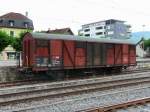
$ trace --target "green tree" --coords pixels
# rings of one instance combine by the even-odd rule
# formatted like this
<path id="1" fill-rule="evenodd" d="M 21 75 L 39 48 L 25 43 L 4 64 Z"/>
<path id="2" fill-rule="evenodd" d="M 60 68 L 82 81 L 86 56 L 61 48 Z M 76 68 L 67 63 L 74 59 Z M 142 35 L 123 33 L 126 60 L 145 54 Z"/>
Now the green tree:
<path id="1" fill-rule="evenodd" d="M 22 44 L 24 34 L 29 31 L 24 31 L 26 32 L 21 32 L 19 35 L 19 37 L 13 38 L 12 44 L 11 44 L 14 49 L 19 52 L 20 51 L 22 51 L 22 47 L 23 43 Z"/>
<path id="2" fill-rule="evenodd" d="M 4 50 L 4 48 L 5 48 L 12 43 L 12 37 L 9 36 L 6 32 L 2 31 L 0 31 L 0 52 Z"/>
<path id="3" fill-rule="evenodd" d="M 150 48 L 150 39 L 146 39 L 148 40 L 144 40 L 144 47 L 145 51 L 149 46 Z"/>

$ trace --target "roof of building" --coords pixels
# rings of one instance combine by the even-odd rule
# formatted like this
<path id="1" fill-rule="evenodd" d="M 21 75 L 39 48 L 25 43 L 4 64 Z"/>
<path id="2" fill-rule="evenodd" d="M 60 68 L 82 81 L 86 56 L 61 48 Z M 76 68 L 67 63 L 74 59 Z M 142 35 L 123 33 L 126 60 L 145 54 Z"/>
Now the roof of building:
<path id="1" fill-rule="evenodd" d="M 47 33 L 60 34 L 67 34 L 74 35 L 71 29 L 69 28 L 63 28 L 61 29 L 49 30 L 45 32 Z"/>
<path id="2" fill-rule="evenodd" d="M 26 29 L 32 29 L 33 30 L 34 29 L 32 20 L 25 16 L 19 13 L 10 12 L 10 13 L 5 14 L 1 16 L 0 17 L 0 27 L 14 28 L 18 28 L 21 29 L 19 28 Z M 9 22 L 12 21 L 14 22 L 14 25 L 12 26 L 10 26 Z M 25 24 L 26 22 L 27 26 L 26 28 Z"/>
<path id="3" fill-rule="evenodd" d="M 82 25 L 82 27 L 93 24 L 95 24 L 108 21 L 112 20 L 118 22 L 125 22 L 125 21 L 113 19 L 107 19 L 109 20 L 105 20 L 94 22 Z"/>
<path id="4" fill-rule="evenodd" d="M 80 36 L 66 35 L 54 34 L 40 33 L 31 33 L 32 37 L 38 39 L 46 39 L 44 40 L 54 39 L 69 40 L 81 41 L 92 42 L 106 43 L 110 43 L 123 44 L 130 44 L 135 45 L 136 43 L 129 40 L 123 40 L 125 39 L 120 40 L 118 39 L 114 39 L 102 38 L 104 39 L 100 38 L 102 39 L 96 38 L 92 38 Z"/>
<path id="5" fill-rule="evenodd" d="M 29 18 L 19 13 L 10 12 L 10 13 L 5 14 L 1 16 L 0 17 L 0 18 L 11 19 L 29 19 Z"/>

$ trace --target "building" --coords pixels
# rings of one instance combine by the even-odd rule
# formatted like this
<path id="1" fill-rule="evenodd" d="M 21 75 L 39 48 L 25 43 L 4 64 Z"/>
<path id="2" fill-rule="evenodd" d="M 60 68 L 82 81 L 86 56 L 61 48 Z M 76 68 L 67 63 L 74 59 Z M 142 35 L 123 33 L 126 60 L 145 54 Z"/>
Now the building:
<path id="1" fill-rule="evenodd" d="M 142 58 L 146 56 L 146 51 L 144 49 L 144 39 L 143 38 L 137 43 L 136 48 L 136 56 Z"/>
<path id="2" fill-rule="evenodd" d="M 109 20 L 101 21 L 88 24 L 82 25 L 82 29 L 79 30 L 79 35 L 82 36 L 90 37 L 105 38 L 109 38 L 124 39 L 130 38 L 131 32 L 130 28 L 131 26 L 124 23 L 126 22 L 118 20 L 112 19 Z"/>
<path id="3" fill-rule="evenodd" d="M 4 15 L 0 16 L 0 30 L 5 32 L 9 35 L 13 37 L 17 37 L 16 38 L 20 36 L 18 35 L 22 32 L 29 31 L 33 31 L 34 28 L 32 20 L 27 17 L 27 12 L 25 17 L 24 15 L 23 15 L 19 13 L 9 12 L 11 13 L 8 13 Z M 16 52 L 15 51 L 11 46 L 8 46 L 4 51 L 0 53 L 0 59 L 3 60 L 15 59 Z"/>
<path id="4" fill-rule="evenodd" d="M 57 29 L 53 30 L 49 29 L 50 30 L 46 31 L 46 33 L 59 34 L 65 34 L 70 35 L 74 35 L 74 34 L 70 28 L 63 28 L 61 29 Z"/>

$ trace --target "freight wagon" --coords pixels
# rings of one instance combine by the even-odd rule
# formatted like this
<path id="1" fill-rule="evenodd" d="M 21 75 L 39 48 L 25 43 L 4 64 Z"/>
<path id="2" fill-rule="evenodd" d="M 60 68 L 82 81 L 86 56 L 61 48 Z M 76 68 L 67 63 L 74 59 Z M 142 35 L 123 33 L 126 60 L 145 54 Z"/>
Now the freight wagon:
<path id="1" fill-rule="evenodd" d="M 127 40 L 108 39 L 102 38 L 104 39 L 90 38 L 77 36 L 69 35 L 48 34 L 46 33 L 27 33 L 24 35 L 23 42 L 23 67 L 26 68 L 31 71 L 36 73 L 41 72 L 43 72 L 54 75 L 57 77 L 63 77 L 65 73 L 72 72 L 95 72 L 99 73 L 103 72 L 120 71 L 124 68 L 136 65 L 136 44 Z"/>

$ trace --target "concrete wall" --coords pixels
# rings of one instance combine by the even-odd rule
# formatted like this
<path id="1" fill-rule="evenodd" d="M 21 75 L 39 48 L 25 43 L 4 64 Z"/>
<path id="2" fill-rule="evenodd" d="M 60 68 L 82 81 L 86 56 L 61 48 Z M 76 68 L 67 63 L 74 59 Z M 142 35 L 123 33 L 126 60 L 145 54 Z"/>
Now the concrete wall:
<path id="1" fill-rule="evenodd" d="M 13 60 L 15 61 L 0 61 L 0 82 L 13 81 L 23 79 L 24 75 L 23 77 L 23 74 L 19 73 L 17 70 L 17 61 Z"/>
<path id="2" fill-rule="evenodd" d="M 16 67 L 0 67 L 0 82 L 12 81 L 19 80 L 20 77 L 18 73 L 17 72 Z"/>

